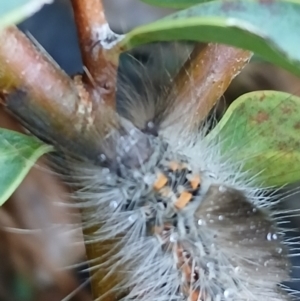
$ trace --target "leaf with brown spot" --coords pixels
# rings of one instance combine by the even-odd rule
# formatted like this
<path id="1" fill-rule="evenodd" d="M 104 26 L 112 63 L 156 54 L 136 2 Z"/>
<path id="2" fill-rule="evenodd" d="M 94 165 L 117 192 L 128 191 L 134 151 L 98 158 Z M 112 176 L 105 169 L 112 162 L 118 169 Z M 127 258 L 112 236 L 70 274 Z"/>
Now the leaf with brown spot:
<path id="1" fill-rule="evenodd" d="M 279 186 L 299 181 L 300 177 L 300 98 L 287 93 L 274 91 L 258 91 L 245 94 L 233 102 L 219 123 L 207 137 L 206 139 L 211 139 L 218 138 L 221 144 L 221 149 L 224 156 L 234 162 L 239 162 L 243 164 L 243 169 L 248 171 L 250 176 L 256 176 L 257 183 L 263 186 Z"/>
<path id="2" fill-rule="evenodd" d="M 264 122 L 268 120 L 269 118 L 269 117 L 268 113 L 264 112 L 265 111 L 261 111 L 259 112 L 253 117 L 253 121 L 259 124 Z"/>

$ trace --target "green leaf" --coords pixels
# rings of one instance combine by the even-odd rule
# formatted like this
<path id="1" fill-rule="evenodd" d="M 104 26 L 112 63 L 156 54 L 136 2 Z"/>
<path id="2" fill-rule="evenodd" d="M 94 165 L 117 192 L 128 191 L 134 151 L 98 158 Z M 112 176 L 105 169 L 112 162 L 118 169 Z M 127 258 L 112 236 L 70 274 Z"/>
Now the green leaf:
<path id="1" fill-rule="evenodd" d="M 186 8 L 197 4 L 212 1 L 210 0 L 139 0 L 141 1 L 151 5 L 156 6 L 171 8 L 180 9 Z"/>
<path id="2" fill-rule="evenodd" d="M 219 139 L 223 155 L 228 156 L 236 162 L 243 162 L 245 171 L 247 170 L 251 176 L 255 176 L 258 184 L 270 186 L 279 186 L 299 181 L 300 179 L 300 98 L 287 93 L 272 91 L 259 91 L 245 94 L 233 102 L 228 109 L 220 122 L 206 138 L 210 140 L 215 138 Z"/>
<path id="3" fill-rule="evenodd" d="M 30 169 L 35 163 L 38 158 L 44 154 L 52 150 L 51 146 L 46 145 L 37 139 L 20 133 L 5 129 L 0 129 L 0 207 L 8 199 L 24 178 Z"/>
<path id="4" fill-rule="evenodd" d="M 50 3 L 54 0 L 0 0 L 0 29 L 10 25 L 19 23 L 39 10 L 44 4 Z"/>
<path id="5" fill-rule="evenodd" d="M 226 44 L 250 50 L 259 55 L 266 60 L 284 68 L 300 76 L 300 36 L 299 32 L 300 24 L 300 1 L 260 0 L 227 0 L 225 1 L 213 1 L 194 6 L 171 15 L 156 22 L 139 27 L 128 33 L 123 40 L 119 41 L 119 47 L 125 51 L 142 44 L 158 41 L 186 40 L 204 42 L 214 42 Z"/>

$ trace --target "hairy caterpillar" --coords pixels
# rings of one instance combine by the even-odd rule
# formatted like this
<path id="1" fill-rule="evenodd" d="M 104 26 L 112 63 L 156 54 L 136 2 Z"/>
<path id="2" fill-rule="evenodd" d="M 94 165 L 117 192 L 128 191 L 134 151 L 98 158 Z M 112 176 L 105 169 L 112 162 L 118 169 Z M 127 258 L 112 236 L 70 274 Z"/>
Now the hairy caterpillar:
<path id="1" fill-rule="evenodd" d="M 104 243 L 109 240 L 115 240 L 115 248 L 107 251 L 107 260 L 98 267 L 108 274 L 118 271 L 119 279 L 112 289 L 121 300 L 162 300 L 220 301 L 259 300 L 264 298 L 268 300 L 290 300 L 279 284 L 289 279 L 290 268 L 283 231 L 271 210 L 277 198 L 266 195 L 266 191 L 257 188 L 252 178 L 241 172 L 242 162 L 237 162 L 233 158 L 220 155 L 220 142 L 217 137 L 210 141 L 204 139 L 209 123 L 196 127 L 191 127 L 195 117 L 189 104 L 174 106 L 172 101 L 164 102 L 165 98 L 152 98 L 144 94 L 131 95 L 130 88 L 126 87 L 117 113 L 103 106 L 100 118 L 96 120 L 98 128 L 89 134 L 102 150 L 95 156 L 80 157 L 80 150 L 57 145 L 58 151 L 63 151 L 64 167 L 69 169 L 66 180 L 77 188 L 75 195 L 79 207 L 83 208 L 83 224 L 86 228 L 101 225 L 88 239 Z M 16 111 L 12 94 L 10 109 Z"/>

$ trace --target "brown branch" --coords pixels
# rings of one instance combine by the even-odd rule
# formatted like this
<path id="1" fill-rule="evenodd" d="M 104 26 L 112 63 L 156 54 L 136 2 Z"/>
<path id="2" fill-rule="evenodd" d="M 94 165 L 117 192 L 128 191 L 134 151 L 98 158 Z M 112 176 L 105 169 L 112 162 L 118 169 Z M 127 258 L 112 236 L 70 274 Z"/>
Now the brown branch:
<path id="1" fill-rule="evenodd" d="M 26 36 L 15 27 L 10 27 L 0 31 L 0 90 L 7 108 L 32 129 L 34 134 L 54 140 L 65 141 L 72 141 L 78 134 L 78 128 L 68 126 L 71 122 L 79 119 L 76 115 L 79 99 L 76 87 L 70 78 L 57 66 L 51 60 L 47 55 L 37 50 Z"/>
<path id="2" fill-rule="evenodd" d="M 71 79 L 44 54 L 38 51 L 32 44 L 26 36 L 15 27 L 10 27 L 0 32 L 0 90 L 3 96 L 13 94 L 17 91 L 23 90 L 31 100 L 34 111 L 43 111 L 48 117 L 49 127 L 58 128 L 56 127 L 70 120 L 76 110 L 78 99 L 77 91 Z M 27 108 L 27 112 L 29 116 L 33 113 Z M 6 105 L 10 105 L 8 100 L 6 100 Z"/>
<path id="3" fill-rule="evenodd" d="M 110 257 L 117 253 L 114 251 L 113 255 L 110 251 L 116 249 L 117 241 L 110 241 L 91 243 L 85 243 L 88 261 L 89 260 L 93 262 L 90 265 L 92 269 L 90 272 L 92 293 L 93 300 L 100 300 L 100 296 L 102 301 L 114 301 L 119 299 L 118 296 L 125 292 L 120 292 L 113 291 L 123 279 L 122 279 L 117 271 L 112 272 L 108 268 L 98 267 L 96 265 L 102 265 L 109 261 Z M 86 237 L 93 234 L 96 229 L 93 230 L 89 229 L 85 229 L 84 233 Z"/>
<path id="4" fill-rule="evenodd" d="M 76 23 L 83 62 L 88 71 L 89 74 L 85 74 L 83 79 L 91 91 L 90 94 L 94 96 L 96 91 L 96 98 L 99 97 L 107 104 L 114 107 L 115 105 L 115 93 L 117 69 L 119 53 L 115 53 L 115 50 L 110 49 L 112 41 L 119 37 L 111 32 L 105 17 L 103 6 L 101 0 L 72 0 L 72 4 Z"/>
<path id="5" fill-rule="evenodd" d="M 193 126 L 198 126 L 207 116 L 220 97 L 224 94 L 232 80 L 242 69 L 248 62 L 252 55 L 249 51 L 235 48 L 225 45 L 208 43 L 204 48 L 201 44 L 196 45 L 189 59 L 177 75 L 174 83 L 173 90 L 169 97 L 175 97 L 174 108 L 181 117 L 183 107 L 188 107 L 189 120 Z"/>
<path id="6" fill-rule="evenodd" d="M 15 27 L 10 27 L 0 32 L 0 93 L 7 108 L 18 117 L 29 130 L 38 137 L 79 155 L 84 156 L 94 161 L 98 158 L 101 146 L 94 137 L 95 133 L 102 134 L 110 130 L 115 124 L 115 113 L 102 103 L 92 102 L 91 96 L 85 88 L 78 75 L 73 82 L 46 54 L 37 50 L 25 35 Z"/>
<path id="7" fill-rule="evenodd" d="M 62 115 L 67 115 L 66 110 L 73 111 L 77 98 L 76 91 L 70 78 L 58 67 L 53 65 L 53 63 L 48 57 L 37 50 L 32 44 L 26 36 L 15 27 L 10 27 L 0 32 L 0 92 L 9 93 L 20 87 L 26 88 L 33 98 L 43 106 L 47 104 L 55 107 L 55 111 L 60 111 Z M 68 107 L 62 106 L 62 101 L 65 101 Z"/>

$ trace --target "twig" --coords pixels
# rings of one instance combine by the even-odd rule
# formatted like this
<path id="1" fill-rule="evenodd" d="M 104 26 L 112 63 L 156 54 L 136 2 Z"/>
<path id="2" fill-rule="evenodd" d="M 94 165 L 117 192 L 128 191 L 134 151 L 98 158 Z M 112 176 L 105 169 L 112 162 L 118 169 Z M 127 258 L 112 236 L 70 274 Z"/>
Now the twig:
<path id="1" fill-rule="evenodd" d="M 177 75 L 174 82 L 173 90 L 169 97 L 175 97 L 174 109 L 178 110 L 178 114 L 182 114 L 182 107 L 189 107 L 187 119 L 191 121 L 190 124 L 197 127 L 207 116 L 217 101 L 224 93 L 233 79 L 242 69 L 248 62 L 252 55 L 249 51 L 239 49 L 224 45 L 210 43 L 203 47 L 201 44 L 196 45 L 189 59 Z"/>
<path id="2" fill-rule="evenodd" d="M 0 92 L 9 93 L 18 88 L 26 88 L 31 97 L 34 97 L 42 106 L 51 103 L 54 109 L 64 115 L 73 110 L 77 100 L 77 92 L 71 80 L 59 67 L 55 65 L 47 55 L 40 52 L 35 48 L 26 36 L 15 27 L 9 27 L 0 32 Z M 67 107 L 62 105 L 62 101 L 69 105 Z"/>
<path id="3" fill-rule="evenodd" d="M 85 88 L 79 75 L 72 81 L 47 55 L 37 50 L 25 35 L 15 27 L 10 27 L 0 32 L 0 93 L 8 110 L 15 114 L 30 131 L 39 138 L 77 154 L 96 161 L 99 155 L 101 146 L 94 137 L 96 133 L 101 134 L 110 130 L 114 121 L 114 112 L 102 103 L 93 102 L 90 95 Z"/>
<path id="4" fill-rule="evenodd" d="M 86 243 L 85 245 L 87 253 L 87 257 L 89 261 L 93 262 L 90 264 L 91 268 L 90 275 L 92 291 L 93 300 L 100 300 L 107 301 L 113 301 L 118 300 L 118 296 L 125 292 L 117 292 L 114 289 L 118 287 L 118 283 L 122 282 L 123 279 L 120 278 L 119 271 L 109 271 L 108 268 L 96 267 L 102 265 L 109 261 L 109 257 L 113 255 L 110 251 L 116 249 L 117 241 L 106 241 L 104 242 Z M 85 235 L 93 235 L 93 232 L 97 230 L 86 229 L 84 232 Z M 109 252 L 110 256 L 108 254 Z"/>
<path id="5" fill-rule="evenodd" d="M 73 117 L 78 101 L 78 96 L 76 88 L 72 81 L 58 66 L 54 65 L 50 58 L 36 49 L 25 35 L 15 27 L 10 27 L 0 31 L 0 89 L 2 96 L 13 94 L 17 91 L 24 91 L 31 100 L 32 107 L 26 109 L 29 116 L 33 113 L 30 109 L 44 113 L 48 116 L 47 121 L 54 131 L 60 123 L 62 124 Z M 6 105 L 10 105 L 8 100 L 5 99 Z M 66 126 L 60 130 L 65 132 Z"/>
<path id="6" fill-rule="evenodd" d="M 87 75 L 86 73 L 83 79 L 88 86 L 88 90 L 92 90 L 90 93 L 93 97 L 98 96 L 107 104 L 111 106 L 115 106 L 115 94 L 117 69 L 119 53 L 116 53 L 116 49 L 111 49 L 113 45 L 120 37 L 111 31 L 105 17 L 103 6 L 101 0 L 72 0 L 72 4 L 76 23 L 83 62 L 87 70 Z"/>

